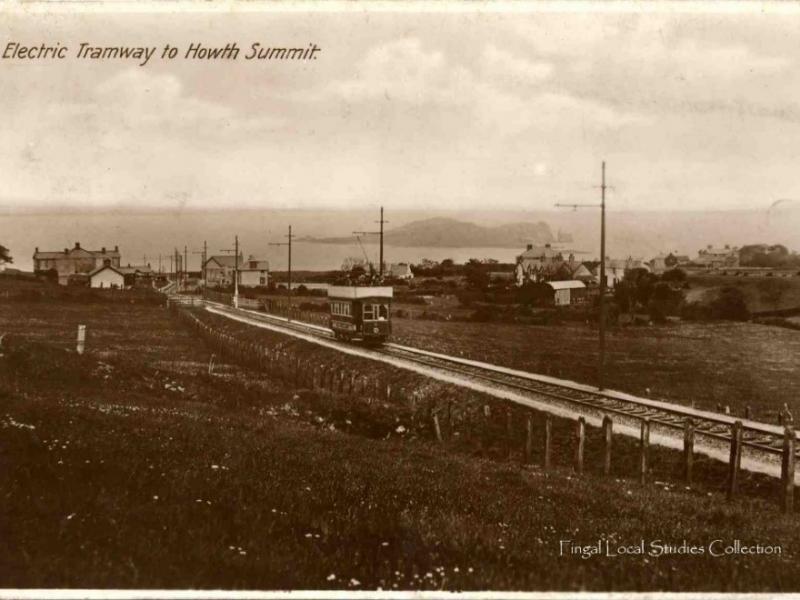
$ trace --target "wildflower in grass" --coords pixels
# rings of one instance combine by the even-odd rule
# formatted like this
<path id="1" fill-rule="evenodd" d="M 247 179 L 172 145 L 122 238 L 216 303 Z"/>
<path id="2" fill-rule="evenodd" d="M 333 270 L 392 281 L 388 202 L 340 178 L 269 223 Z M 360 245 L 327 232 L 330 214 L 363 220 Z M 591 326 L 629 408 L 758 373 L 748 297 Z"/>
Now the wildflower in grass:
<path id="1" fill-rule="evenodd" d="M 211 466 L 212 471 L 213 470 L 217 470 L 219 469 L 219 465 L 213 464 Z"/>
<path id="2" fill-rule="evenodd" d="M 333 581 L 336 580 L 336 575 L 332 573 L 326 578 L 328 582 L 329 581 Z"/>
<path id="3" fill-rule="evenodd" d="M 406 432 L 406 428 L 404 426 L 400 425 L 395 429 L 396 433 L 401 434 L 405 433 Z"/>
<path id="4" fill-rule="evenodd" d="M 360 586 L 360 581 L 354 578 L 351 578 L 350 583 L 350 585 L 354 587 L 359 586 Z"/>
<path id="5" fill-rule="evenodd" d="M 305 538 L 311 538 L 313 534 L 310 533 L 306 533 L 305 536 Z"/>
<path id="6" fill-rule="evenodd" d="M 389 545 L 389 543 L 384 541 L 384 542 L 381 543 L 382 546 L 385 547 Z"/>
<path id="7" fill-rule="evenodd" d="M 153 498 L 153 500 L 158 500 L 159 498 L 159 496 L 158 495 L 154 495 Z"/>

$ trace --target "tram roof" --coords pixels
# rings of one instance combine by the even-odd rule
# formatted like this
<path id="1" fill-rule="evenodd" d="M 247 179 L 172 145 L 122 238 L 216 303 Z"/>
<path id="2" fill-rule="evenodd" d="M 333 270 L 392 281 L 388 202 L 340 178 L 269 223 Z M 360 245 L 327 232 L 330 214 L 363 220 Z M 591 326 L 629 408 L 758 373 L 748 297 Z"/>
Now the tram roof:
<path id="1" fill-rule="evenodd" d="M 393 288 L 390 286 L 330 286 L 328 289 L 328 297 L 330 298 L 351 299 L 349 300 L 368 298 L 393 298 Z"/>

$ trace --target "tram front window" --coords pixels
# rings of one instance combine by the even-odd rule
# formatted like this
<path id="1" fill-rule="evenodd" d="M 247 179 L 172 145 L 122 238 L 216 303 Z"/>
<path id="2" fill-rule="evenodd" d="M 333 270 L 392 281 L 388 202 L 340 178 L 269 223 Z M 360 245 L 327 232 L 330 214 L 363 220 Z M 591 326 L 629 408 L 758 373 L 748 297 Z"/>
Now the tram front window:
<path id="1" fill-rule="evenodd" d="M 388 305 L 382 304 L 365 304 L 363 308 L 363 319 L 369 321 L 380 320 L 384 321 L 388 320 Z"/>

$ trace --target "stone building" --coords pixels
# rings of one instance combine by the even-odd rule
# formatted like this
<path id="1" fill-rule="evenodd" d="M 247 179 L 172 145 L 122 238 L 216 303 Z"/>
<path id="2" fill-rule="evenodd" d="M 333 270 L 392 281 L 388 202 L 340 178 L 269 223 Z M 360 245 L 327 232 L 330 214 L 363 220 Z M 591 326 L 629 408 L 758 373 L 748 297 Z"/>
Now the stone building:
<path id="1" fill-rule="evenodd" d="M 88 250 L 81 247 L 80 243 L 76 242 L 74 247 L 70 249 L 66 248 L 62 251 L 40 251 L 37 246 L 33 255 L 34 272 L 42 273 L 53 270 L 58 274 L 58 283 L 65 286 L 69 281 L 70 276 L 77 275 L 87 276 L 94 270 L 106 265 L 119 268 L 120 264 L 120 253 L 117 245 L 113 250 L 108 250 L 104 247 L 99 250 Z"/>

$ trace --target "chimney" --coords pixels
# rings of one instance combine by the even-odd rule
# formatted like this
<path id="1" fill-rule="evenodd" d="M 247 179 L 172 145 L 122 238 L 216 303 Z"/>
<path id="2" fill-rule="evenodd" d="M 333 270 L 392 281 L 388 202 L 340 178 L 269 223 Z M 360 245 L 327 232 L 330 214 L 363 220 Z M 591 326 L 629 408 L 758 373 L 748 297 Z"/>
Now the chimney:
<path id="1" fill-rule="evenodd" d="M 80 249 L 81 247 L 80 248 L 80 244 L 79 242 L 75 242 L 75 249 Z"/>
<path id="2" fill-rule="evenodd" d="M 529 250 L 532 250 L 533 246 L 533 244 L 527 244 L 527 248 L 525 249 Z"/>
<path id="3" fill-rule="evenodd" d="M 35 253 L 39 253 L 39 247 L 35 247 Z"/>
<path id="4" fill-rule="evenodd" d="M 68 254 L 69 250 L 66 248 L 64 248 L 64 254 Z"/>
<path id="5" fill-rule="evenodd" d="M 101 253 L 104 254 L 106 253 L 106 247 L 102 247 L 101 249 Z"/>
<path id="6" fill-rule="evenodd" d="M 545 248 L 551 248 L 551 244 L 550 243 L 546 243 L 545 246 Z"/>
<path id="7" fill-rule="evenodd" d="M 726 250 L 730 250 L 730 246 L 731 245 L 727 244 L 724 246 Z"/>
<path id="8" fill-rule="evenodd" d="M 118 246 L 116 245 L 115 244 L 114 250 L 115 252 L 119 252 Z"/>
<path id="9" fill-rule="evenodd" d="M 711 250 L 712 249 L 712 245 L 710 244 L 708 244 L 707 247 L 708 250 Z"/>

